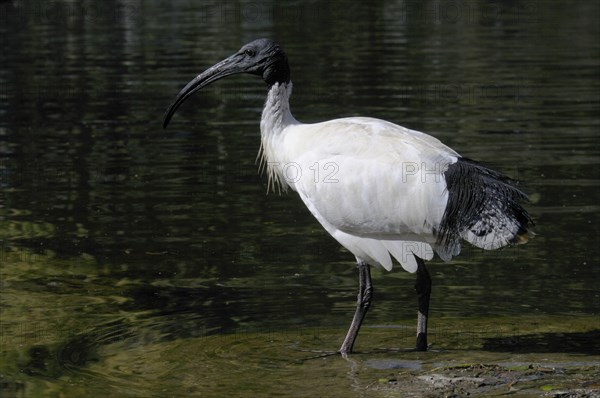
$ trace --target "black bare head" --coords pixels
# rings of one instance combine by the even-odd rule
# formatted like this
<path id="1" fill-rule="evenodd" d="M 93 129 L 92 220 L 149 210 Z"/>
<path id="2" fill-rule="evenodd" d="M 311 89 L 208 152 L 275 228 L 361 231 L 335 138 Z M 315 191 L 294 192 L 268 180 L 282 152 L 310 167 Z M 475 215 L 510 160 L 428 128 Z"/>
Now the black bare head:
<path id="1" fill-rule="evenodd" d="M 281 47 L 272 40 L 263 38 L 255 40 L 243 46 L 239 51 L 209 68 L 203 72 L 191 81 L 180 91 L 175 100 L 168 108 L 164 118 L 163 127 L 166 127 L 175 112 L 180 105 L 195 92 L 212 83 L 220 79 L 234 74 L 247 73 L 262 76 L 263 80 L 271 86 L 276 83 L 288 83 L 290 80 L 290 72 L 287 57 Z"/>
<path id="2" fill-rule="evenodd" d="M 253 41 L 243 46 L 238 53 L 245 54 L 245 63 L 249 66 L 246 72 L 251 74 L 260 75 L 267 84 L 272 85 L 275 83 L 288 83 L 290 80 L 290 72 L 287 57 L 279 45 L 270 39 L 262 38 Z"/>

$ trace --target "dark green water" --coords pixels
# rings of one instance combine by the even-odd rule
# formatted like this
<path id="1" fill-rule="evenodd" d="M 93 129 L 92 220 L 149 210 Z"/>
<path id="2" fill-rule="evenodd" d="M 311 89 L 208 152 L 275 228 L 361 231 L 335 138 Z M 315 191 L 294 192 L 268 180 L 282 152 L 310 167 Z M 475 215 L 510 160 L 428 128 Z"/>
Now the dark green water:
<path id="1" fill-rule="evenodd" d="M 0 268 L 0 396 L 37 396 L 234 396 L 243 394 L 305 396 L 363 394 L 370 381 L 348 378 L 355 366 L 335 357 L 309 361 L 303 350 L 336 350 L 352 316 L 357 280 L 353 258 L 322 230 L 295 194 L 266 194 L 266 177 L 258 174 L 259 118 L 267 87 L 256 77 L 238 76 L 223 80 L 201 92 L 179 110 L 168 130 L 161 129 L 162 114 L 180 88 L 198 73 L 256 37 L 272 37 L 287 50 L 295 86 L 291 106 L 298 120 L 309 122 L 354 115 L 379 117 L 434 135 L 465 156 L 484 161 L 520 181 L 533 200 L 528 207 L 536 223 L 537 237 L 526 245 L 488 253 L 465 245 L 462 255 L 448 265 L 436 260 L 429 266 L 434 285 L 431 310 L 432 344 L 447 349 L 458 349 L 462 361 L 488 353 L 504 353 L 486 360 L 510 362 L 511 352 L 559 354 L 557 361 L 598 361 L 600 254 L 599 249 L 600 169 L 600 6 L 595 2 L 544 3 L 540 2 L 377 2 L 361 5 L 350 2 L 315 2 L 61 1 L 0 1 Z M 377 347 L 412 347 L 416 313 L 413 276 L 396 267 L 391 273 L 374 270 L 375 300 L 356 348 L 364 353 Z M 530 336 L 530 348 L 501 340 L 507 335 Z M 410 360 L 436 362 L 434 352 Z M 559 336 L 574 332 L 581 334 L 570 340 Z M 369 354 L 358 354 L 369 369 Z"/>

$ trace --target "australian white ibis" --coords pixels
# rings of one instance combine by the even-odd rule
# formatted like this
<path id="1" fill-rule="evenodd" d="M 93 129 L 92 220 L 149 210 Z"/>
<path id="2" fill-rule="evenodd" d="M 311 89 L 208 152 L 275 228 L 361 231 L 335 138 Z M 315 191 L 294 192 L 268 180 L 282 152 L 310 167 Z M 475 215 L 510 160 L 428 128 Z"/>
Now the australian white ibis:
<path id="1" fill-rule="evenodd" d="M 269 187 L 296 191 L 312 214 L 330 234 L 356 257 L 359 273 L 359 289 L 356 312 L 339 352 L 345 354 L 352 352 L 355 340 L 371 302 L 372 292 L 370 265 L 377 265 L 391 271 L 393 256 L 407 272 L 417 273 L 415 288 L 418 296 L 417 350 L 427 350 L 427 320 L 432 281 L 423 261 L 433 259 L 434 251 L 444 262 L 459 254 L 461 238 L 482 249 L 495 249 L 511 244 L 525 243 L 531 234 L 527 229 L 532 220 L 519 202 L 526 200 L 526 195 L 514 186 L 510 179 L 478 163 L 463 157 L 433 137 L 383 120 L 364 117 L 350 117 L 312 124 L 303 124 L 296 120 L 290 111 L 289 100 L 292 90 L 288 60 L 281 47 L 270 39 L 258 39 L 243 46 L 239 51 L 201 73 L 183 88 L 166 112 L 163 127 L 167 126 L 177 108 L 194 93 L 217 80 L 233 74 L 246 73 L 261 76 L 269 88 L 261 119 L 261 157 L 268 174 Z"/>

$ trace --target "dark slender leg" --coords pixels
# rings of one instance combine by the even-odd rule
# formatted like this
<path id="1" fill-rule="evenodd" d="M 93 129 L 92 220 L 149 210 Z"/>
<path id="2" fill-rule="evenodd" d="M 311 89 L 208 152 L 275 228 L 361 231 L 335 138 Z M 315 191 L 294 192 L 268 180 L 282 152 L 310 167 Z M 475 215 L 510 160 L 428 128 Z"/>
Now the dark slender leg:
<path id="1" fill-rule="evenodd" d="M 431 279 L 424 262 L 421 258 L 414 256 L 418 264 L 417 273 L 417 277 L 415 287 L 418 299 L 418 317 L 417 330 L 416 351 L 427 351 L 427 322 L 431 290 Z"/>
<path id="2" fill-rule="evenodd" d="M 358 262 L 359 278 L 359 290 L 357 300 L 357 307 L 352 322 L 339 352 L 344 355 L 352 352 L 353 346 L 364 318 L 371 304 L 372 290 L 372 285 L 369 265 L 363 262 Z"/>

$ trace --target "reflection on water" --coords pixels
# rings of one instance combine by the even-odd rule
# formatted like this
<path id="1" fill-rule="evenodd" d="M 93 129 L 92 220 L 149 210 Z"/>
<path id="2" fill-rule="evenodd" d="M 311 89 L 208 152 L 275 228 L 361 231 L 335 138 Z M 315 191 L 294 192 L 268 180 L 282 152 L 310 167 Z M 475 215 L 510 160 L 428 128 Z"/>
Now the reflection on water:
<path id="1" fill-rule="evenodd" d="M 288 52 L 295 86 L 292 107 L 297 119 L 308 122 L 358 114 L 378 117 L 432 133 L 467 157 L 485 161 L 521 181 L 530 198 L 538 236 L 526 246 L 490 253 L 468 248 L 452 264 L 433 263 L 432 340 L 436 346 L 496 352 L 590 354 L 600 326 L 598 227 L 599 180 L 598 109 L 598 5 L 592 2 L 549 6 L 533 3 L 380 2 L 376 4 L 313 2 L 276 3 L 258 2 L 46 2 L 0 1 L 0 29 L 5 50 L 0 67 L 0 132 L 1 390 L 10 396 L 123 394 L 145 396 L 161 391 L 176 396 L 282 392 L 314 396 L 329 390 L 322 376 L 348 375 L 348 364 L 336 358 L 305 361 L 306 351 L 336 350 L 353 312 L 356 278 L 352 257 L 323 231 L 295 195 L 266 195 L 266 179 L 257 173 L 258 123 L 266 87 L 247 75 L 221 81 L 182 107 L 172 128 L 161 130 L 162 113 L 177 91 L 197 73 L 253 38 L 264 36 L 276 38 Z M 364 352 L 381 347 L 410 347 L 413 343 L 416 304 L 412 275 L 396 270 L 392 273 L 374 272 L 375 301 L 366 326 L 396 326 L 367 329 L 358 342 Z M 375 372 L 396 364 L 418 369 L 419 360 L 404 352 L 398 357 L 365 359 L 365 366 Z M 340 395 L 363 390 L 368 381 L 351 376 L 335 378 Z M 470 318 L 481 320 L 470 330 L 459 327 Z M 304 380 L 321 380 L 308 390 Z"/>

